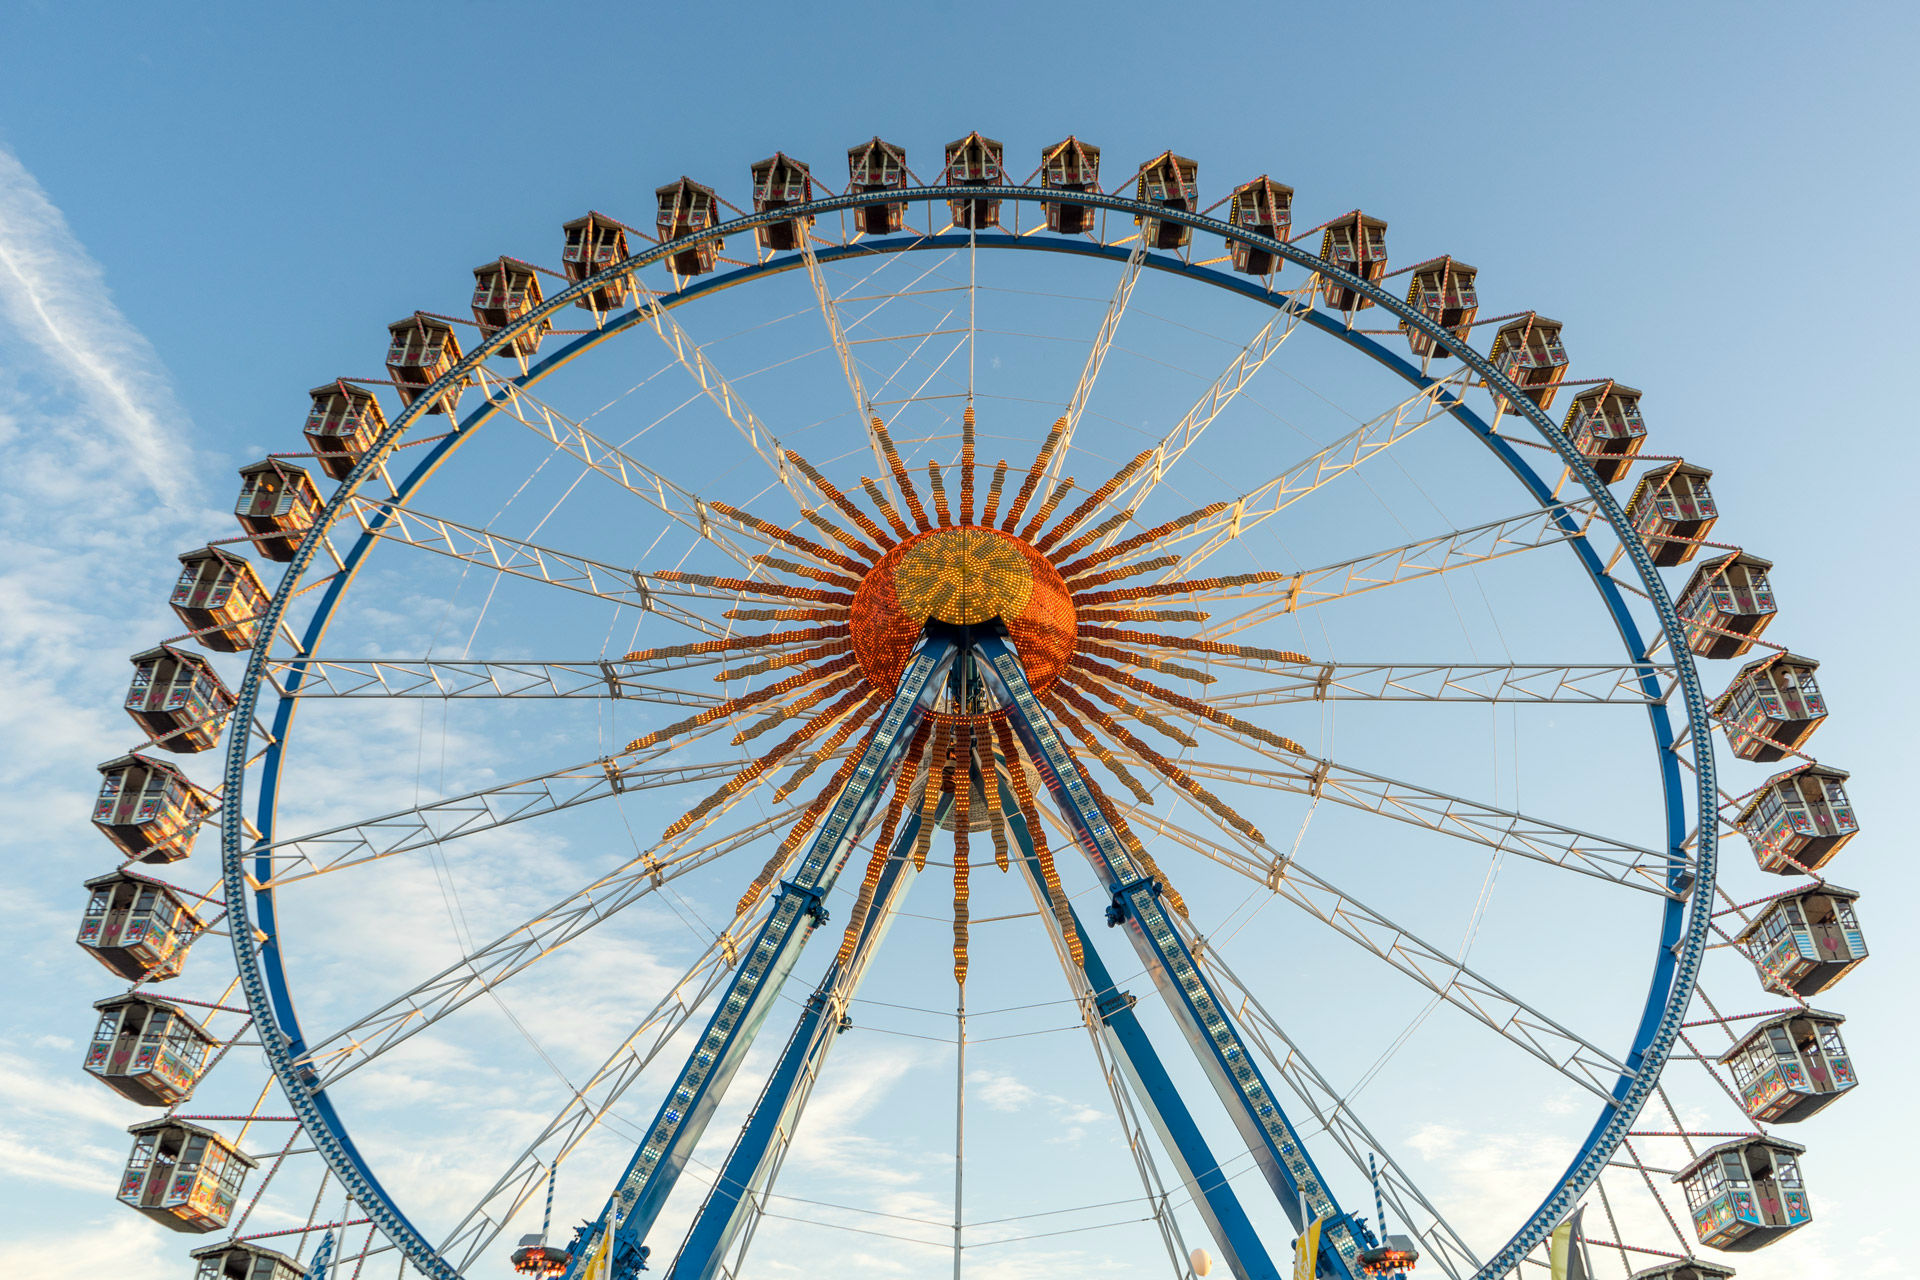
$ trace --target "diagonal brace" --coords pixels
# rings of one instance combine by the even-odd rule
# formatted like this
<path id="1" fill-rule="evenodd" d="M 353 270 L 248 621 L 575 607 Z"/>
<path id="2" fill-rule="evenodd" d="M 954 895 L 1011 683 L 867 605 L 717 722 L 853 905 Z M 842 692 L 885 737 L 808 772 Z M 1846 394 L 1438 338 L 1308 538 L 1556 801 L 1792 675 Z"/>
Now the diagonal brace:
<path id="1" fill-rule="evenodd" d="M 1158 882 L 1144 875 L 1099 808 L 1060 734 L 1027 683 L 1017 654 L 1006 635 L 975 635 L 972 639 L 981 660 L 977 665 L 996 701 L 1004 707 L 1076 840 L 1113 897 L 1108 921 L 1125 924 L 1131 939 L 1282 1206 L 1299 1231 L 1314 1219 L 1324 1219 L 1321 1272 L 1338 1280 L 1358 1280 L 1360 1253 L 1374 1242 L 1361 1221 L 1342 1212 L 1259 1069 L 1224 1006 L 1167 917 Z"/>
<path id="2" fill-rule="evenodd" d="M 1132 996 L 1120 990 L 1095 948 L 1076 911 L 1069 905 L 1069 916 L 1081 942 L 1082 972 L 1095 1003 L 1088 1014 L 1099 1019 L 1098 1033 L 1121 1066 L 1135 1097 L 1142 1103 L 1163 1149 L 1171 1155 L 1196 1209 L 1200 1212 L 1235 1280 L 1279 1280 L 1279 1274 L 1234 1191 L 1134 1011 Z M 1047 894 L 1028 827 L 1016 801 L 1010 779 L 1003 773 L 999 793 L 1006 822 L 1021 852 L 1020 865 L 1043 902 Z M 1050 929 L 1059 929 L 1051 914 L 1040 913 Z"/>
<path id="3" fill-rule="evenodd" d="M 846 1010 L 917 872 L 910 855 L 923 823 L 917 807 L 902 823 L 853 954 L 844 969 L 835 961 L 810 997 L 783 1052 L 666 1275 L 666 1280 L 714 1280 L 737 1236 L 753 1215 L 756 1198 L 767 1188 L 799 1122 L 802 1111 L 832 1047 L 846 1026 Z M 933 818 L 936 823 L 944 818 L 953 800 L 943 795 Z"/>
<path id="4" fill-rule="evenodd" d="M 900 678 L 896 693 L 800 865 L 780 887 L 769 912 L 691 1054 L 674 1081 L 608 1203 L 577 1242 L 564 1280 L 579 1280 L 605 1256 L 608 1280 L 634 1280 L 650 1253 L 644 1241 L 693 1152 L 814 928 L 825 919 L 824 901 L 858 835 L 872 817 L 883 788 L 900 763 L 915 728 L 943 688 L 957 650 L 951 638 L 929 635 L 917 646 Z"/>

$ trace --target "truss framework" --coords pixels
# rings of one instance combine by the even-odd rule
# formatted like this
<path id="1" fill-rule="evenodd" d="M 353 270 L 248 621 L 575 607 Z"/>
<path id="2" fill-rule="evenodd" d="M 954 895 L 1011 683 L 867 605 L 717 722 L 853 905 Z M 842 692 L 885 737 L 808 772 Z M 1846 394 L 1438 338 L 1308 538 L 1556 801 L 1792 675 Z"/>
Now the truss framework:
<path id="1" fill-rule="evenodd" d="M 647 679 L 695 666 L 712 665 L 712 660 L 672 662 L 409 659 L 274 658 L 266 676 L 281 695 L 306 699 L 355 698 L 430 698 L 453 699 L 519 698 L 612 698 L 702 709 L 725 700 L 719 696 Z"/>
<path id="2" fill-rule="evenodd" d="M 669 854 L 647 853 L 586 885 L 423 982 L 318 1041 L 301 1059 L 323 1088 L 399 1045 L 673 880 L 751 844 L 795 815 L 789 808 L 709 843 Z M 739 941 L 730 929 L 714 944 L 730 956 Z"/>
<path id="3" fill-rule="evenodd" d="M 1325 700 L 1552 703 L 1558 705 L 1667 704 L 1675 687 L 1672 668 L 1654 663 L 1626 664 L 1351 663 L 1291 664 L 1284 667 L 1226 659 L 1212 659 L 1219 665 L 1274 672 L 1284 680 L 1264 689 L 1223 692 L 1209 700 L 1223 710 Z M 1650 676 L 1658 680 L 1662 691 L 1656 698 L 1645 691 L 1643 678 Z"/>
<path id="4" fill-rule="evenodd" d="M 733 414 L 730 412 L 728 416 L 731 417 L 733 417 Z M 809 258 L 811 258 L 811 256 L 813 255 L 809 254 Z M 660 309 L 656 307 L 656 310 L 658 310 Z"/>
<path id="5" fill-rule="evenodd" d="M 1282 615 L 1415 580 L 1452 572 L 1548 546 L 1564 545 L 1583 535 L 1592 518 L 1592 505 L 1586 502 L 1571 502 L 1415 541 L 1354 558 L 1295 573 L 1273 586 L 1207 593 L 1210 598 L 1244 598 L 1262 601 L 1249 610 L 1200 630 L 1201 638 L 1217 639 L 1233 635 Z"/>

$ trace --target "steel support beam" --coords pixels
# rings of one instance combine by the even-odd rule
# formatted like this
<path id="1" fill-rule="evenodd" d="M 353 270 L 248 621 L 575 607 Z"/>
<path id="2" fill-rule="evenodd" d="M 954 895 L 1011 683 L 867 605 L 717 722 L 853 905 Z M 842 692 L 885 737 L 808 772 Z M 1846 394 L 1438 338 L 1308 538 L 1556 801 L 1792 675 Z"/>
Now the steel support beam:
<path id="1" fill-rule="evenodd" d="M 1113 897 L 1108 922 L 1123 925 L 1279 1201 L 1299 1231 L 1315 1218 L 1324 1220 L 1319 1273 L 1341 1280 L 1360 1280 L 1359 1254 L 1371 1244 L 1360 1221 L 1342 1212 L 1219 999 L 1167 917 L 1158 881 L 1144 874 L 1101 811 L 1060 734 L 1026 682 L 1019 658 L 1008 637 L 976 631 L 971 640 L 982 661 L 977 665 L 997 703 L 1008 709 L 1009 719 L 1035 763 L 1075 839 Z"/>
<path id="2" fill-rule="evenodd" d="M 884 716 L 799 867 L 780 887 L 769 912 L 690 1056 L 678 1074 L 609 1201 L 575 1247 L 565 1280 L 578 1280 L 605 1254 L 608 1280 L 634 1280 L 650 1252 L 644 1242 L 811 933 L 826 918 L 823 903 L 856 839 L 872 816 L 884 786 L 897 769 L 917 724 L 945 685 L 957 648 L 952 638 L 928 634 L 915 649 Z"/>
<path id="3" fill-rule="evenodd" d="M 917 874 L 910 855 L 922 824 L 917 808 L 903 821 L 853 953 L 844 969 L 837 961 L 829 968 L 807 1003 L 783 1052 L 666 1275 L 666 1280 L 711 1280 L 720 1273 L 727 1253 L 755 1210 L 755 1197 L 766 1189 L 794 1134 L 803 1109 L 831 1049 L 845 1025 L 843 1017 L 906 892 Z M 942 796 L 934 819 L 944 819 L 953 801 Z"/>
<path id="4" fill-rule="evenodd" d="M 1134 1095 L 1144 1107 L 1159 1141 L 1172 1160 L 1235 1280 L 1279 1280 L 1281 1274 L 1272 1261 L 1220 1165 L 1134 1011 L 1134 997 L 1118 988 L 1077 914 L 1069 905 L 1070 918 L 1081 942 L 1082 972 L 1094 998 L 1099 1032 L 1123 1070 Z M 1044 902 L 1047 895 L 1029 829 L 1014 797 L 1011 779 L 1002 771 L 999 791 L 1007 824 L 1021 851 L 1020 865 Z M 1040 917 L 1052 931 L 1060 927 L 1051 915 L 1043 912 Z"/>

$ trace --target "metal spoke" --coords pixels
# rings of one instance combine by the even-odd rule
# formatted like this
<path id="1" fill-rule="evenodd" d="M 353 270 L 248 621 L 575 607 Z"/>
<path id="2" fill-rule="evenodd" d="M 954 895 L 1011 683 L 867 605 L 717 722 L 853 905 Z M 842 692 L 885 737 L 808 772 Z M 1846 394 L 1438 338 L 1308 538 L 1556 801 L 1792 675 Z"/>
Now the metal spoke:
<path id="1" fill-rule="evenodd" d="M 479 1258 L 548 1176 L 609 1113 L 617 1102 L 727 978 L 733 964 L 733 941 L 753 929 L 755 921 L 739 922 L 711 944 L 580 1089 L 572 1093 L 563 1107 L 444 1239 L 439 1252 L 455 1260 L 456 1269 L 463 1272 Z"/>
<path id="2" fill-rule="evenodd" d="M 1220 693 L 1209 698 L 1210 706 L 1229 711 L 1272 705 L 1317 701 L 1511 702 L 1566 705 L 1666 704 L 1676 684 L 1673 667 L 1654 663 L 1630 664 L 1323 663 L 1295 665 L 1208 656 L 1208 664 L 1281 675 L 1282 683 L 1259 689 Z M 1649 675 L 1661 683 L 1658 697 L 1647 694 L 1643 682 Z"/>
<path id="3" fill-rule="evenodd" d="M 790 493 L 802 511 L 811 507 L 786 460 L 785 452 L 775 435 L 760 421 L 729 382 L 708 359 L 703 348 L 691 339 L 661 298 L 634 277 L 635 287 L 646 296 L 645 319 L 702 391 L 714 403 Z"/>
<path id="4" fill-rule="evenodd" d="M 626 454 L 621 448 L 592 433 L 514 382 L 482 369 L 481 385 L 493 405 L 598 473 L 609 478 L 728 555 L 752 577 L 762 569 L 711 517 L 707 502 Z"/>
<path id="5" fill-rule="evenodd" d="M 270 658 L 264 675 L 281 696 L 301 698 L 585 698 L 618 699 L 701 708 L 724 701 L 723 695 L 646 682 L 644 678 L 717 663 L 729 654 L 650 662 L 606 660 L 548 662 L 515 660 Z"/>
<path id="6" fill-rule="evenodd" d="M 1180 420 L 1157 444 L 1152 462 L 1130 494 L 1129 505 L 1137 510 L 1157 485 L 1221 413 L 1236 399 L 1269 359 L 1288 340 L 1310 308 L 1290 304 L 1276 313 L 1234 358 Z M 1101 539 L 1097 546 L 1109 545 L 1120 533 L 1116 530 Z"/>
<path id="7" fill-rule="evenodd" d="M 1338 887 L 1265 846 L 1257 846 L 1272 857 L 1263 863 L 1238 844 L 1226 845 L 1136 805 L 1124 809 L 1130 823 L 1174 841 L 1264 885 L 1462 1011 L 1610 1105 L 1620 1076 L 1632 1074 L 1618 1059 Z"/>
<path id="8" fill-rule="evenodd" d="M 1159 553 L 1197 537 L 1206 540 L 1183 556 L 1160 574 L 1162 582 L 1184 577 L 1223 546 L 1440 417 L 1448 415 L 1459 403 L 1459 388 L 1450 382 L 1433 383 L 1284 471 L 1260 487 L 1245 494 L 1226 509 L 1144 549 Z"/>
<path id="9" fill-rule="evenodd" d="M 348 496 L 348 507 L 365 532 L 383 540 L 410 545 L 468 563 L 482 565 L 502 574 L 529 579 L 650 612 L 714 637 L 725 634 L 720 626 L 661 597 L 666 596 L 693 597 L 712 594 L 685 587 L 666 587 L 648 581 L 638 569 L 622 567 L 503 535 L 387 501 L 369 498 L 357 493 Z"/>
<path id="10" fill-rule="evenodd" d="M 811 235 L 802 233 L 801 248 L 809 279 L 856 408 L 856 415 L 867 438 L 880 485 L 890 493 L 892 486 L 891 471 L 884 454 L 878 434 L 872 430 L 873 404 L 865 389 L 855 356 L 846 335 L 846 327 L 837 301 L 831 293 L 813 247 Z"/>
<path id="11" fill-rule="evenodd" d="M 1140 235 L 1125 264 L 1064 415 L 1064 428 L 1047 475 L 1047 493 L 1057 483 L 1079 421 L 1083 414 L 1102 367 L 1117 335 L 1118 328 L 1139 278 L 1147 255 L 1146 237 Z"/>
<path id="12" fill-rule="evenodd" d="M 858 301 L 871 301 L 875 304 L 848 324 L 845 329 L 857 329 L 871 324 L 884 309 L 905 298 L 926 298 L 941 294 L 964 291 L 964 286 L 945 285 L 924 289 L 914 287 L 930 277 L 945 279 L 941 274 L 958 251 L 945 253 L 899 290 L 860 297 Z M 877 336 L 871 339 L 849 340 L 849 346 L 867 342 L 891 343 L 917 339 L 915 347 L 881 383 L 882 397 L 912 362 L 925 343 L 944 332 L 943 327 L 952 317 L 956 308 L 949 307 L 930 330 Z M 912 403 L 913 397 L 896 400 L 877 399 L 869 396 L 865 402 L 869 405 Z M 891 471 L 882 453 L 876 456 L 876 465 L 883 474 Z M 885 266 L 875 268 L 861 282 L 871 279 Z M 856 300 L 843 295 L 841 302 Z M 870 436 L 870 444 L 878 440 Z"/>
<path id="13" fill-rule="evenodd" d="M 1287 761 L 1240 737 L 1223 734 L 1231 741 L 1276 759 L 1282 768 L 1183 760 L 1180 766 L 1195 779 L 1235 783 L 1260 789 L 1285 791 L 1334 802 L 1474 843 L 1660 896 L 1673 896 L 1667 880 L 1677 856 L 1518 813 L 1309 756 Z M 1130 753 L 1114 753 L 1129 764 L 1136 759 Z M 1209 721 L 1188 720 L 1219 732 Z"/>
<path id="14" fill-rule="evenodd" d="M 874 464 L 877 485 L 896 502 L 900 500 L 880 436 L 873 426 L 875 402 L 866 390 L 847 330 L 870 321 L 882 308 L 903 297 L 917 296 L 910 283 L 907 289 L 887 294 L 882 302 L 848 326 L 841 312 L 840 301 L 834 298 L 821 268 L 810 236 L 802 235 L 801 250 L 810 282 L 856 408 L 856 416 L 867 439 Z M 883 380 L 883 393 L 900 371 L 896 370 L 894 375 Z M 869 341 L 905 340 L 907 334 Z M 914 283 L 937 270 L 937 265 L 915 279 Z M 917 346 L 900 368 L 913 359 Z M 934 334 L 922 335 L 922 343 Z"/>
<path id="15" fill-rule="evenodd" d="M 695 734 L 682 735 L 647 752 L 636 761 L 621 763 L 613 757 L 602 757 L 556 771 L 261 845 L 251 852 L 269 857 L 275 871 L 264 883 L 277 886 L 461 838 L 629 792 L 729 778 L 747 762 L 744 757 L 728 761 L 647 765 L 651 761 L 683 755 L 691 740 L 722 727 L 718 722 Z"/>
<path id="16" fill-rule="evenodd" d="M 1210 947 L 1182 920 L 1175 923 L 1187 937 L 1196 961 L 1224 989 L 1239 996 L 1234 1012 L 1250 1040 L 1357 1169 L 1366 1173 L 1368 1154 L 1377 1155 L 1382 1163 L 1380 1179 L 1384 1196 L 1394 1207 L 1397 1217 L 1417 1236 L 1423 1247 L 1423 1262 L 1435 1262 L 1451 1277 L 1471 1276 L 1479 1267 L 1479 1258 L 1350 1107 L 1350 1102 L 1333 1088 L 1274 1017 L 1225 962 L 1218 951 Z"/>
<path id="17" fill-rule="evenodd" d="M 1254 588 L 1236 588 L 1203 594 L 1259 599 L 1263 602 L 1247 611 L 1201 630 L 1201 637 L 1217 639 L 1240 632 L 1278 616 L 1398 584 L 1479 565 L 1544 546 L 1558 545 L 1584 535 L 1596 505 L 1589 499 L 1542 508 L 1513 517 L 1455 531 L 1297 573 L 1275 583 Z"/>
<path id="18" fill-rule="evenodd" d="M 853 353 L 846 337 L 844 324 L 838 304 L 827 284 L 811 242 L 811 236 L 803 236 L 801 248 L 807 273 L 823 318 L 860 418 L 864 421 L 871 409 L 871 403 L 866 393 Z M 885 465 L 874 440 L 876 462 Z"/>
<path id="19" fill-rule="evenodd" d="M 685 837 L 665 842 L 586 885 L 409 990 L 316 1042 L 301 1059 L 317 1074 L 319 1087 L 325 1088 L 556 951 L 662 885 L 751 844 L 797 815 L 802 806 L 793 805 L 721 838 L 690 848 Z M 722 968 L 731 967 L 733 949 L 741 935 L 731 928 L 713 945 L 727 956 Z"/>

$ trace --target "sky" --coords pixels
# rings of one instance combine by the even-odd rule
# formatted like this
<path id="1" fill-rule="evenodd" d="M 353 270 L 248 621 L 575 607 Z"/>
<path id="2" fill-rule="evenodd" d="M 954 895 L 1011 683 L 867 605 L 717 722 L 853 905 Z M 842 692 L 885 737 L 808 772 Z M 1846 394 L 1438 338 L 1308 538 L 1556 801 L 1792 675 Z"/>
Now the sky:
<path id="1" fill-rule="evenodd" d="M 1918 706 L 1898 675 L 1914 615 L 1898 569 L 1914 458 L 1899 300 L 1915 276 L 1914 188 L 1891 142 L 1914 131 L 1915 17 L 1900 5 L 1312 8 L 1224 4 L 1194 15 L 1134 4 L 1083 13 L 992 3 L 935 12 L 900 6 L 741 6 L 718 12 L 553 9 L 511 4 L 103 9 L 81 30 L 70 7 L 20 3 L 0 15 L 0 701 L 0 821 L 19 904 L 5 928 L 18 973 L 1 1000 L 0 1176 L 25 1225 L 0 1244 L 7 1261 L 184 1275 L 188 1245 L 110 1201 L 132 1109 L 78 1071 L 103 973 L 72 945 L 82 880 L 111 864 L 84 818 L 98 763 L 131 741 L 117 709 L 129 654 L 178 629 L 163 603 L 175 551 L 228 532 L 233 468 L 296 442 L 307 387 L 338 373 L 374 373 L 382 324 L 417 307 L 459 312 L 468 266 L 504 252 L 553 261 L 559 222 L 591 206 L 645 222 L 652 187 L 685 171 L 744 204 L 745 164 L 779 148 L 831 171 L 838 149 L 878 132 L 923 155 L 971 128 L 1008 140 L 1010 160 L 1072 131 L 1128 162 L 1169 146 L 1200 159 L 1207 203 L 1243 177 L 1270 171 L 1321 217 L 1358 206 L 1391 218 L 1396 255 L 1450 252 L 1480 266 L 1484 291 L 1566 320 L 1577 372 L 1617 375 L 1646 390 L 1655 448 L 1705 461 L 1735 537 L 1775 561 L 1782 642 L 1817 658 L 1833 715 L 1815 743 L 1821 759 L 1847 767 L 1864 828 L 1832 874 L 1858 890 L 1874 956 L 1821 1004 L 1842 1010 L 1863 1087 L 1792 1136 L 1807 1143 L 1817 1225 L 1740 1265 L 1744 1275 L 1897 1275 L 1896 1203 L 1915 1104 L 1893 1084 L 1917 1045 L 1903 1014 L 1920 962 L 1898 906 L 1916 887 L 1897 835 Z M 845 1079 L 816 1098 L 808 1121 L 834 1138 L 796 1160 L 822 1186 L 882 1200 L 856 1173 L 888 1170 L 894 1212 L 944 1214 L 935 1119 L 883 1107 L 884 1095 L 951 1086 L 951 1057 L 905 1035 L 848 1041 Z M 1475 1075 L 1439 1029 L 1423 1054 L 1371 1087 L 1401 1143 L 1453 1175 L 1456 1196 L 1499 1202 L 1533 1161 L 1531 1124 L 1453 1098 L 1433 1079 Z M 314 718 L 312 812 L 419 786 L 427 756 L 495 778 L 518 763 L 477 721 L 429 724 L 400 709 L 355 757 L 352 726 Z M 614 1018 L 683 957 L 655 937 L 675 923 L 662 911 L 541 978 L 531 994 L 562 1077 L 592 1063 L 591 1024 Z M 1031 1130 L 1086 1158 L 1106 1096 L 1064 1048 L 1018 1066 L 989 1053 L 971 1081 L 987 1146 Z M 511 1054 L 482 1039 L 442 1043 L 380 1081 L 396 1151 L 415 1139 L 397 1110 L 447 1100 L 464 1079 L 473 1124 L 522 1118 L 522 1091 L 544 1068 L 498 1018 Z M 314 1008 L 382 966 L 431 960 L 380 949 L 413 903 L 442 913 L 443 874 L 422 867 L 391 878 L 343 955 L 312 954 Z M 464 885 L 474 932 L 577 873 L 587 831 L 507 839 L 511 870 Z M 362 634 L 369 644 L 482 619 L 461 582 L 427 571 L 370 584 L 386 593 Z M 1516 964 L 1539 933 L 1546 975 L 1579 989 L 1611 953 L 1568 957 L 1524 896 L 1501 919 Z M 1611 766 L 1577 751 L 1527 762 L 1529 791 L 1572 802 Z M 1032 1249 L 991 1275 L 1029 1275 L 1067 1264 L 1133 1274 L 1097 1250 L 1063 1256 Z M 510 460 L 463 474 L 483 515 L 510 500 Z M 1205 370 L 1214 350 L 1142 317 L 1142 339 Z M 708 333 L 746 334 L 755 301 L 716 302 Z M 463 1187 L 479 1174 L 425 1156 L 404 1176 Z M 531 715 L 512 741 L 551 744 L 579 727 Z M 1368 387 L 1299 366 L 1300 385 L 1360 398 Z M 1035 325 L 1088 315 L 1034 304 Z M 1091 273 L 1048 286 L 1100 294 Z M 901 943 L 938 952 L 935 925 Z"/>

